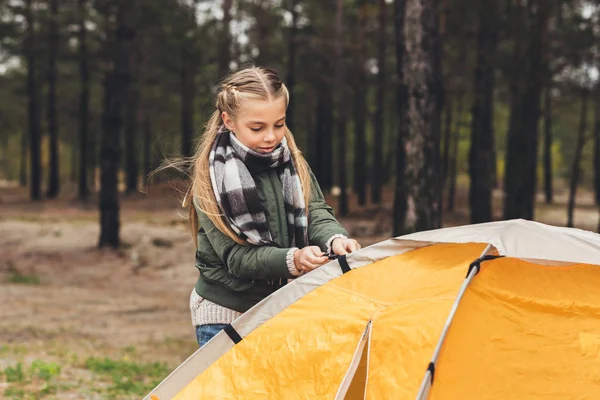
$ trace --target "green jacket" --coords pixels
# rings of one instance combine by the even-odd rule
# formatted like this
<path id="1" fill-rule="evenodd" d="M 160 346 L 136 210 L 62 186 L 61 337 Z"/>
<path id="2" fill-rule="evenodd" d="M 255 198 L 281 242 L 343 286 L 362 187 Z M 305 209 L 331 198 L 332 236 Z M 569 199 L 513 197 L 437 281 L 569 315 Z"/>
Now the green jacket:
<path id="1" fill-rule="evenodd" d="M 200 296 L 220 305 L 240 312 L 244 312 L 286 283 L 288 278 L 293 278 L 286 264 L 286 255 L 291 246 L 285 215 L 281 181 L 277 169 L 270 169 L 257 172 L 250 171 L 255 181 L 259 197 L 263 206 L 273 241 L 279 246 L 248 246 L 240 245 L 217 229 L 207 216 L 196 206 L 199 221 L 198 242 L 195 264 L 200 273 L 194 289 Z M 328 238 L 336 234 L 348 234 L 336 220 L 332 208 L 325 201 L 316 179 L 311 172 L 312 184 L 311 200 L 308 209 L 308 235 L 310 245 L 316 245 L 325 251 Z"/>

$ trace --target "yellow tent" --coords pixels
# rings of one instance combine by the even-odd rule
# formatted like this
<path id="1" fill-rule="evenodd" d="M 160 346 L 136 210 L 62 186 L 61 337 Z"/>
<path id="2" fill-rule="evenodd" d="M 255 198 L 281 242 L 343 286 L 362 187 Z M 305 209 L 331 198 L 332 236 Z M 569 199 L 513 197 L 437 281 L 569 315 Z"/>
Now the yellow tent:
<path id="1" fill-rule="evenodd" d="M 554 227 L 528 221 L 515 220 L 421 232 L 388 240 L 332 262 L 296 280 L 256 305 L 184 362 L 145 398 L 152 399 L 509 399 L 600 399 L 600 235 L 580 230 Z"/>

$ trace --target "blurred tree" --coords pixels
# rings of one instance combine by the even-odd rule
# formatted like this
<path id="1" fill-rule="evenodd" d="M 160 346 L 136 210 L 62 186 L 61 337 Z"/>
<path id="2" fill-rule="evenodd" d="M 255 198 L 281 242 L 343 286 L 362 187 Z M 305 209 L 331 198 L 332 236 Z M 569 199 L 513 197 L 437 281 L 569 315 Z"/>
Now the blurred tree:
<path id="1" fill-rule="evenodd" d="M 495 162 L 493 150 L 494 137 L 493 130 L 494 92 L 495 84 L 495 63 L 494 56 L 496 52 L 497 40 L 499 4 L 497 0 L 491 0 L 478 3 L 479 23 L 477 34 L 477 63 L 475 71 L 474 94 L 474 100 L 472 108 L 471 143 L 469 154 L 469 173 L 471 181 L 469 192 L 469 203 L 471 215 L 471 223 L 478 223 L 491 221 L 493 217 L 492 206 L 492 191 L 494 184 L 493 166 Z"/>
<path id="2" fill-rule="evenodd" d="M 139 13 L 137 7 L 131 10 L 134 14 L 130 17 L 133 22 L 129 29 L 129 33 L 130 37 L 127 41 L 127 68 L 130 72 L 130 82 L 125 93 L 124 125 L 125 149 L 126 194 L 131 194 L 137 192 L 139 170 L 138 165 L 138 159 L 137 138 L 139 111 L 140 95 L 140 74 L 139 61 L 142 51 L 137 35 L 137 26 L 140 22 L 138 17 Z"/>
<path id="3" fill-rule="evenodd" d="M 405 73 L 409 102 L 408 112 L 409 126 L 406 148 L 406 176 L 407 206 L 406 227 L 407 231 L 418 231 L 437 228 L 441 226 L 439 207 L 439 181 L 439 118 L 441 109 L 439 98 L 439 81 L 437 64 L 439 55 L 437 16 L 437 0 L 407 0 L 405 26 L 406 56 Z"/>
<path id="4" fill-rule="evenodd" d="M 567 227 L 573 227 L 574 219 L 574 210 L 576 198 L 577 187 L 579 183 L 581 173 L 580 169 L 582 152 L 585 141 L 585 136 L 587 121 L 587 113 L 589 97 L 589 91 L 587 87 L 583 87 L 581 90 L 581 103 L 577 143 L 575 153 L 573 159 L 570 181 L 570 186 L 568 208 Z"/>
<path id="5" fill-rule="evenodd" d="M 56 67 L 59 37 L 58 20 L 59 16 L 58 11 L 58 0 L 49 0 L 49 4 L 50 14 L 48 18 L 48 61 L 47 80 L 48 84 L 47 123 L 49 136 L 50 168 L 48 178 L 48 186 L 46 194 L 48 198 L 55 198 L 59 193 L 60 188 L 59 175 L 59 164 L 58 131 L 57 113 L 56 82 L 57 76 Z"/>
<path id="6" fill-rule="evenodd" d="M 551 204 L 553 202 L 552 163 L 552 85 L 550 81 L 544 92 L 544 111 L 543 109 L 544 117 L 544 186 L 545 200 L 547 204 Z"/>
<path id="7" fill-rule="evenodd" d="M 79 124 L 78 128 L 79 136 L 79 160 L 78 199 L 84 202 L 87 198 L 89 193 L 88 184 L 88 145 L 90 109 L 90 74 L 86 24 L 88 12 L 88 4 L 87 0 L 78 0 L 78 59 L 80 79 L 79 108 Z"/>
<path id="8" fill-rule="evenodd" d="M 120 134 L 122 126 L 125 95 L 131 82 L 131 73 L 129 59 L 135 32 L 135 15 L 133 11 L 136 6 L 135 0 L 119 0 L 117 4 L 116 31 L 113 66 L 106 81 L 105 105 L 103 131 L 101 146 L 101 183 L 99 203 L 100 217 L 100 232 L 99 247 L 109 246 L 115 248 L 119 247 L 120 241 L 119 232 L 120 228 L 118 184 L 118 171 L 120 156 Z"/>
<path id="9" fill-rule="evenodd" d="M 348 205 L 346 167 L 346 142 L 347 138 L 346 131 L 346 96 L 344 73 L 345 73 L 344 64 L 345 36 L 343 16 L 344 9 L 343 6 L 343 0 L 337 0 L 336 16 L 335 20 L 336 32 L 336 70 L 335 89 L 336 127 L 336 131 L 338 143 L 338 166 L 340 194 L 339 199 L 339 207 L 338 212 L 340 216 L 346 216 L 348 213 Z"/>
<path id="10" fill-rule="evenodd" d="M 185 157 L 192 157 L 192 150 L 194 127 L 194 115 L 196 87 L 196 81 L 197 69 L 199 62 L 199 52 L 195 46 L 198 40 L 196 16 L 197 10 L 195 1 L 190 4 L 185 2 L 181 3 L 182 10 L 181 33 L 181 64 L 180 68 L 181 118 L 181 154 Z"/>
<path id="11" fill-rule="evenodd" d="M 29 137 L 30 177 L 29 183 L 30 187 L 30 198 L 33 200 L 41 200 L 41 163 L 40 156 L 41 134 L 41 125 L 38 100 L 39 90 L 37 82 L 35 37 L 34 4 L 34 0 L 26 0 L 24 12 L 27 31 L 24 42 L 24 51 L 27 61 L 27 89 L 29 102 L 28 111 Z"/>
<path id="12" fill-rule="evenodd" d="M 230 22 L 231 24 L 231 16 L 232 0 L 222 0 L 222 6 L 223 18 L 221 32 L 219 36 L 218 61 L 218 71 L 219 79 L 223 78 L 229 71 L 231 41 Z"/>
<path id="13" fill-rule="evenodd" d="M 299 10 L 300 3 L 299 0 L 288 0 L 291 17 L 291 24 L 288 35 L 288 61 L 286 83 L 290 96 L 290 103 L 287 110 L 286 117 L 286 125 L 292 129 L 294 128 L 293 124 L 294 114 L 294 89 L 296 81 L 296 61 L 298 28 Z"/>
<path id="14" fill-rule="evenodd" d="M 396 71 L 396 79 L 397 81 L 395 90 L 397 99 L 397 115 L 398 121 L 396 139 L 395 171 L 396 179 L 394 191 L 393 222 L 393 235 L 397 236 L 405 233 L 405 223 L 407 207 L 407 190 L 404 177 L 406 165 L 406 143 L 408 132 L 408 115 L 407 117 L 408 106 L 407 89 L 404 76 L 406 55 L 405 22 L 406 4 L 406 0 L 394 0 L 394 23 L 395 45 Z"/>
<path id="15" fill-rule="evenodd" d="M 593 171 L 594 186 L 595 194 L 595 204 L 600 207 L 600 80 L 596 83 L 594 101 L 595 106 L 594 111 L 594 126 L 593 130 L 594 146 Z"/>
<path id="16" fill-rule="evenodd" d="M 381 199 L 383 171 L 382 172 L 383 158 L 383 142 L 385 123 L 386 85 L 386 46 L 387 42 L 386 23 L 386 0 L 379 0 L 378 25 L 377 48 L 377 77 L 376 96 L 375 100 L 376 104 L 374 119 L 373 151 L 371 177 L 371 202 L 375 204 L 381 204 Z"/>
<path id="17" fill-rule="evenodd" d="M 535 0 L 525 3 L 513 3 L 514 62 L 512 68 L 510 120 L 507 136 L 507 149 L 505 167 L 505 178 L 504 219 L 520 218 L 533 219 L 536 187 L 538 136 L 538 123 L 540 115 L 540 104 L 543 81 L 543 71 L 544 40 L 546 36 L 550 7 L 541 0 Z"/>
<path id="18" fill-rule="evenodd" d="M 363 207 L 366 203 L 366 189 L 368 177 L 366 132 L 365 128 L 367 108 L 367 74 L 366 67 L 367 47 L 365 43 L 368 10 L 366 0 L 357 0 L 358 16 L 357 26 L 355 32 L 357 34 L 354 59 L 356 63 L 354 67 L 355 71 L 354 98 L 354 166 L 354 191 L 358 197 L 358 204 Z"/>

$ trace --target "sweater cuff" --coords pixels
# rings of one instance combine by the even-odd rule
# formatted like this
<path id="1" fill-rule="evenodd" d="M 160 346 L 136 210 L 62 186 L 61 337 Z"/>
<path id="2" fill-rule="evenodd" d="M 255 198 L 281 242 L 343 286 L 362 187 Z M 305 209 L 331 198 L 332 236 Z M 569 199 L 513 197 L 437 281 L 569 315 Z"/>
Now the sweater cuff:
<path id="1" fill-rule="evenodd" d="M 294 260 L 294 256 L 295 252 L 299 250 L 299 248 L 295 247 L 289 249 L 286 256 L 286 264 L 291 275 L 295 277 L 299 276 L 300 272 L 296 267 Z"/>
<path id="2" fill-rule="evenodd" d="M 327 254 L 331 254 L 332 249 L 331 248 L 333 240 L 337 239 L 338 238 L 342 238 L 346 239 L 347 238 L 345 235 L 341 234 L 335 234 L 328 239 L 326 243 L 326 252 Z"/>

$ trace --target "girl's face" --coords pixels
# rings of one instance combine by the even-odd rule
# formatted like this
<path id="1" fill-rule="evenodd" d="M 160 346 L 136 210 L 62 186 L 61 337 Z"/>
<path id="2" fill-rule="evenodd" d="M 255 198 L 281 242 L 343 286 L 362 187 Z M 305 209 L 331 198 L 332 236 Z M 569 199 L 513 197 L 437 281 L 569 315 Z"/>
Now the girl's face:
<path id="1" fill-rule="evenodd" d="M 286 104 L 284 99 L 281 98 L 273 101 L 265 100 L 259 100 L 248 101 L 240 108 L 234 120 L 225 112 L 222 113 L 222 118 L 228 129 L 235 133 L 238 140 L 247 147 L 259 153 L 268 153 L 274 150 L 277 145 L 282 141 L 285 133 Z"/>

